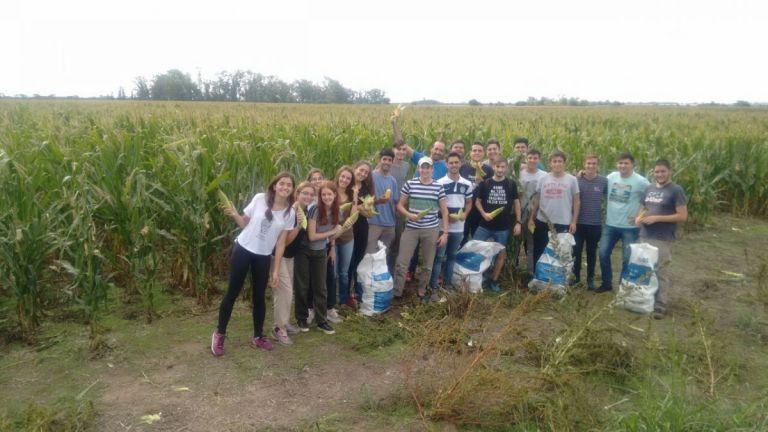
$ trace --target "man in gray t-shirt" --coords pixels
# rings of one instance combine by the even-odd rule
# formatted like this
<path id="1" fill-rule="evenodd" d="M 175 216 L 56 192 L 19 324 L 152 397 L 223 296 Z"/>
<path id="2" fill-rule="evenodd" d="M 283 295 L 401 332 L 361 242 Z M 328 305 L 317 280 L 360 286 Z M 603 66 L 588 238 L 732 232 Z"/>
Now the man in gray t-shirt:
<path id="1" fill-rule="evenodd" d="M 645 191 L 640 212 L 636 218 L 636 224 L 641 227 L 640 234 L 640 241 L 650 244 L 658 248 L 659 253 L 656 271 L 659 287 L 655 297 L 654 318 L 662 319 L 666 312 L 667 301 L 666 294 L 672 287 L 669 266 L 672 258 L 671 251 L 672 244 L 676 237 L 676 226 L 678 222 L 686 222 L 688 214 L 685 194 L 682 188 L 671 180 L 671 166 L 668 160 L 660 159 L 655 164 L 654 173 L 655 183 L 648 186 Z"/>

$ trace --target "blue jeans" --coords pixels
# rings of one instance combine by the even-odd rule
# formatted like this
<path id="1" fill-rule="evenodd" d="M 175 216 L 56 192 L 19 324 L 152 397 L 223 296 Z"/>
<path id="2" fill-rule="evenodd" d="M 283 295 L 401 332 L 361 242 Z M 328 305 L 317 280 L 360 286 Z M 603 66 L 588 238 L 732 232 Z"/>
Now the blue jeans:
<path id="1" fill-rule="evenodd" d="M 449 232 L 446 243 L 437 249 L 430 279 L 430 287 L 433 289 L 437 288 L 439 276 L 444 262 L 445 266 L 443 275 L 445 287 L 449 287 L 452 282 L 453 269 L 457 252 L 459 249 L 464 233 L 462 232 Z"/>
<path id="2" fill-rule="evenodd" d="M 622 245 L 622 273 L 625 271 L 629 261 L 630 253 L 630 244 L 637 242 L 639 235 L 639 228 L 619 228 L 606 225 L 603 230 L 599 246 L 599 255 L 601 271 L 602 288 L 612 288 L 613 275 L 612 271 L 611 254 L 617 242 L 621 239 Z"/>
<path id="3" fill-rule="evenodd" d="M 339 304 L 346 304 L 349 297 L 349 269 L 352 258 L 353 248 L 354 250 L 354 240 L 353 240 L 341 245 L 336 245 L 336 272 L 339 288 Z"/>

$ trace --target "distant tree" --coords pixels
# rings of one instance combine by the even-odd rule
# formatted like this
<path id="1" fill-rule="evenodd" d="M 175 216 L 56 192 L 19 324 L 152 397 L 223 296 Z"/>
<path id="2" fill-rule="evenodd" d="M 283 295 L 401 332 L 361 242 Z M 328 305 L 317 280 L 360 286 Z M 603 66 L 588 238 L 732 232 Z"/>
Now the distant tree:
<path id="1" fill-rule="evenodd" d="M 201 99 L 201 91 L 191 79 L 189 75 L 175 69 L 172 69 L 164 74 L 155 76 L 150 89 L 151 98 L 157 100 L 197 100 Z"/>
<path id="2" fill-rule="evenodd" d="M 323 86 L 325 102 L 343 104 L 352 102 L 354 93 L 350 90 L 342 86 L 340 82 L 325 76 L 325 81 Z"/>
<path id="3" fill-rule="evenodd" d="M 750 107 L 752 106 L 749 101 L 739 100 L 734 103 L 735 108 L 736 107 Z"/>
<path id="4" fill-rule="evenodd" d="M 149 99 L 151 96 L 150 89 L 149 85 L 147 81 L 144 77 L 137 77 L 135 81 L 135 97 L 138 99 Z"/>
<path id="5" fill-rule="evenodd" d="M 118 95 L 117 98 L 120 99 L 126 99 L 126 96 L 124 88 L 121 86 L 118 91 Z"/>
<path id="6" fill-rule="evenodd" d="M 481 106 L 482 104 L 482 103 L 475 99 L 472 99 L 468 101 L 468 105 L 473 106 Z"/>
<path id="7" fill-rule="evenodd" d="M 324 102 L 324 91 L 322 87 L 306 79 L 294 81 L 291 85 L 295 101 L 301 103 L 319 103 Z"/>

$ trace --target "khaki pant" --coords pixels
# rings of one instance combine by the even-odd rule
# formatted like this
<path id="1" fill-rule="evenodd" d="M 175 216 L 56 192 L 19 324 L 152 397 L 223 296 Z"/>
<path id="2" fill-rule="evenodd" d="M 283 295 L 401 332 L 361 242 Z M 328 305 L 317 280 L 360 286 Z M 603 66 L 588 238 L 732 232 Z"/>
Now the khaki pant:
<path id="1" fill-rule="evenodd" d="M 395 238 L 395 226 L 388 227 L 370 224 L 368 228 L 368 239 L 365 253 L 368 254 L 377 252 L 378 248 L 378 241 L 381 241 L 388 249 Z"/>
<path id="2" fill-rule="evenodd" d="M 640 242 L 647 243 L 658 248 L 658 261 L 656 269 L 656 274 L 659 284 L 659 288 L 655 296 L 656 303 L 662 306 L 666 305 L 668 300 L 668 296 L 671 291 L 672 285 L 671 269 L 670 267 L 672 260 L 671 248 L 673 242 L 661 240 L 640 237 Z"/>
<path id="3" fill-rule="evenodd" d="M 407 270 L 415 249 L 419 243 L 423 258 L 423 265 L 421 268 L 421 273 L 418 277 L 418 289 L 420 294 L 425 293 L 431 274 L 439 236 L 438 228 L 428 229 L 415 229 L 406 227 L 401 236 L 399 252 L 397 258 L 394 285 L 394 295 L 398 297 L 403 295 Z"/>
<path id="4" fill-rule="evenodd" d="M 293 275 L 294 259 L 283 257 L 280 263 L 280 267 L 278 271 L 278 285 L 273 291 L 273 300 L 275 327 L 285 330 L 290 319 L 291 307 L 293 296 Z"/>

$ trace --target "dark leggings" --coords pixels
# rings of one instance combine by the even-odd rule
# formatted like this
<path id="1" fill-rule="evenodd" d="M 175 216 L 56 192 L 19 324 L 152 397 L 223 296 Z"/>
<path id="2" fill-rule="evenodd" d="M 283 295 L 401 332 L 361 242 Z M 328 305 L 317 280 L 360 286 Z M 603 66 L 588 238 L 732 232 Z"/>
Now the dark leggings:
<path id="1" fill-rule="evenodd" d="M 271 257 L 267 255 L 260 255 L 252 253 L 235 243 L 230 260 L 230 273 L 228 289 L 220 305 L 218 324 L 218 330 L 219 334 L 225 334 L 235 302 L 244 284 L 246 276 L 250 269 L 251 274 L 253 305 L 252 313 L 254 330 L 254 337 L 262 337 L 266 310 L 265 297 L 265 291 L 270 271 Z"/>
<path id="2" fill-rule="evenodd" d="M 365 251 L 367 246 L 368 234 L 368 223 L 366 217 L 360 216 L 353 226 L 354 243 L 351 262 L 350 263 L 349 273 L 350 281 L 355 282 L 350 284 L 350 292 L 353 288 L 357 294 L 357 298 L 359 301 L 362 290 L 362 286 L 357 284 L 357 267 L 365 255 Z"/>
<path id="3" fill-rule="evenodd" d="M 549 241 L 548 232 L 549 234 L 549 228 L 547 224 L 536 219 L 535 222 L 535 230 L 533 235 L 534 239 L 534 265 L 536 264 L 546 248 Z M 566 233 L 569 229 L 569 225 L 553 224 L 557 233 Z"/>

